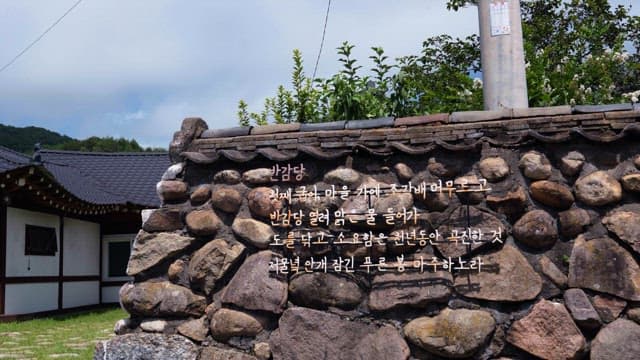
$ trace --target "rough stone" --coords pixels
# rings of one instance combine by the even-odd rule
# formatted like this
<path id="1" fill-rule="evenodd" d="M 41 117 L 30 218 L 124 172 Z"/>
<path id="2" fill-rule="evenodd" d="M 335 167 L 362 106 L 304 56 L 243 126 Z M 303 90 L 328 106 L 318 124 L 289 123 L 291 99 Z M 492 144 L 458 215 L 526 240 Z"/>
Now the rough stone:
<path id="1" fill-rule="evenodd" d="M 580 201 L 591 206 L 601 206 L 619 202 L 622 196 L 622 188 L 619 182 L 612 177 L 605 171 L 597 171 L 576 180 L 575 187 L 576 198 Z"/>
<path id="2" fill-rule="evenodd" d="M 472 271 L 466 274 L 457 276 L 454 283 L 457 292 L 466 297 L 484 300 L 515 302 L 535 299 L 542 289 L 542 280 L 518 249 L 510 245 L 505 245 L 502 250 L 482 257 L 485 265 L 480 272 Z M 493 264 L 494 268 L 487 267 Z"/>
<path id="3" fill-rule="evenodd" d="M 211 189 L 209 185 L 202 185 L 200 186 L 199 186 L 191 193 L 190 198 L 190 202 L 194 205 L 199 205 L 204 203 L 209 200 L 209 199 L 211 195 Z"/>
<path id="4" fill-rule="evenodd" d="M 262 360 L 269 360 L 271 357 L 271 349 L 268 343 L 264 342 L 259 342 L 253 345 L 253 352 L 257 359 Z"/>
<path id="5" fill-rule="evenodd" d="M 148 232 L 169 232 L 182 229 L 184 225 L 182 221 L 180 212 L 164 209 L 156 209 L 149 212 L 147 218 L 142 224 L 142 229 Z"/>
<path id="6" fill-rule="evenodd" d="M 627 305 L 626 301 L 609 296 L 597 295 L 593 297 L 593 305 L 600 317 L 605 323 L 609 323 L 615 320 L 620 315 Z"/>
<path id="7" fill-rule="evenodd" d="M 548 159 L 544 155 L 534 151 L 529 151 L 522 156 L 520 160 L 519 165 L 523 172 L 526 177 L 533 180 L 544 180 L 550 177 L 552 172 L 552 168 L 550 163 Z"/>
<path id="8" fill-rule="evenodd" d="M 183 236 L 175 233 L 168 233 L 164 232 L 151 234 L 141 230 L 137 235 L 134 241 L 127 269 L 127 273 L 130 277 L 136 275 L 143 271 L 147 270 L 169 258 L 170 258 L 180 253 L 194 242 L 196 238 Z"/>
<path id="9" fill-rule="evenodd" d="M 210 325 L 211 333 L 214 339 L 221 340 L 226 340 L 232 337 L 239 336 L 246 336 L 251 337 L 260 333 L 263 329 L 261 323 L 254 317 L 246 313 L 239 311 L 228 309 L 221 309 L 213 314 Z"/>
<path id="10" fill-rule="evenodd" d="M 572 238 L 584 232 L 586 227 L 591 224 L 591 219 L 589 214 L 585 209 L 575 208 L 565 211 L 558 213 L 560 233 L 564 236 Z"/>
<path id="11" fill-rule="evenodd" d="M 218 187 L 213 193 L 211 197 L 212 205 L 215 208 L 223 211 L 229 213 L 236 213 L 239 209 L 242 203 L 242 197 L 240 193 L 235 189 L 230 187 Z"/>
<path id="12" fill-rule="evenodd" d="M 246 170 L 242 175 L 242 181 L 249 184 L 253 185 L 257 185 L 268 184 L 272 182 L 273 171 L 269 168 L 255 168 L 257 169 Z"/>
<path id="13" fill-rule="evenodd" d="M 633 308 L 628 310 L 627 313 L 628 318 L 633 321 L 634 321 L 639 324 L 640 324 L 640 307 L 636 307 L 638 308 Z"/>
<path id="14" fill-rule="evenodd" d="M 126 311 L 133 315 L 152 317 L 176 317 L 201 316 L 204 312 L 206 305 L 206 301 L 205 297 L 193 294 L 190 290 L 184 287 L 173 284 L 167 281 L 160 282 L 146 282 L 133 284 L 129 283 L 124 285 L 120 290 L 120 298 L 121 304 Z"/>
<path id="15" fill-rule="evenodd" d="M 427 168 L 430 174 L 438 178 L 445 179 L 449 179 L 455 176 L 460 170 L 460 166 L 450 161 L 445 163 L 441 162 L 432 157 L 428 159 Z"/>
<path id="16" fill-rule="evenodd" d="M 543 249 L 552 246 L 558 238 L 558 233 L 555 219 L 545 211 L 541 210 L 533 210 L 524 215 L 514 224 L 513 231 L 513 236 L 520 242 L 530 247 L 537 249 Z"/>
<path id="17" fill-rule="evenodd" d="M 492 209 L 508 216 L 514 216 L 522 213 L 526 207 L 527 201 L 527 196 L 524 190 L 520 185 L 515 190 L 507 192 L 507 194 L 500 196 L 489 194 L 486 199 L 487 205 Z"/>
<path id="18" fill-rule="evenodd" d="M 413 178 L 414 174 L 413 170 L 407 165 L 403 163 L 398 163 L 394 165 L 394 168 L 396 172 L 399 179 L 403 181 L 407 181 Z"/>
<path id="19" fill-rule="evenodd" d="M 602 219 L 602 222 L 608 230 L 615 234 L 618 238 L 627 244 L 638 254 L 640 254 L 640 214 L 633 211 L 615 210 Z"/>
<path id="20" fill-rule="evenodd" d="M 162 333 L 168 325 L 167 321 L 160 319 L 145 319 L 141 321 L 140 325 L 139 325 L 142 330 L 146 332 L 151 332 Z"/>
<path id="21" fill-rule="evenodd" d="M 260 249 L 267 249 L 272 240 L 275 233 L 272 227 L 262 222 L 252 219 L 248 219 L 236 218 L 232 225 L 232 229 L 235 235 L 241 239 L 246 241 L 250 244 Z"/>
<path id="22" fill-rule="evenodd" d="M 182 123 L 180 131 L 175 132 L 172 140 L 169 146 L 169 157 L 173 164 L 183 160 L 183 156 L 179 155 L 183 152 L 186 151 L 190 143 L 201 135 L 208 127 L 206 123 L 203 119 L 195 117 L 190 118 L 185 118 Z"/>
<path id="23" fill-rule="evenodd" d="M 453 278 L 450 272 L 444 271 L 432 272 L 427 271 L 423 272 L 407 272 L 401 273 L 393 272 L 383 273 L 375 276 L 372 281 L 368 304 L 371 311 L 385 311 L 399 307 L 405 306 L 418 307 L 424 307 L 430 303 L 440 303 L 447 302 L 451 293 L 451 287 L 453 283 Z"/>
<path id="24" fill-rule="evenodd" d="M 287 301 L 287 294 L 288 286 L 286 281 L 271 275 L 269 269 L 269 264 L 274 254 L 269 251 L 262 251 L 248 257 L 243 263 L 225 289 L 222 295 L 222 302 L 235 305 L 250 310 L 261 310 L 271 312 L 278 314 L 282 312 Z"/>
<path id="25" fill-rule="evenodd" d="M 357 186 L 362 179 L 362 176 L 356 171 L 350 168 L 340 168 L 327 172 L 324 177 L 324 182 L 329 184 L 342 185 L 346 185 L 352 187 Z"/>
<path id="26" fill-rule="evenodd" d="M 96 343 L 93 359 L 98 360 L 116 360 L 120 359 L 135 360 L 161 360 L 165 359 L 188 360 L 193 360 L 197 358 L 198 354 L 198 347 L 191 341 L 179 335 L 169 335 L 142 333 L 135 333 L 115 337 L 108 340 Z"/>
<path id="27" fill-rule="evenodd" d="M 396 330 L 388 326 L 380 328 L 364 322 L 344 320 L 337 315 L 326 312 L 300 307 L 294 307 L 286 310 L 280 318 L 278 329 L 272 332 L 269 341 L 274 359 L 283 359 L 287 360 L 300 359 L 333 359 L 340 360 L 356 359 L 407 360 L 410 354 L 408 346 Z M 382 350 L 378 354 L 374 351 L 378 349 Z"/>
<path id="28" fill-rule="evenodd" d="M 273 191 L 271 188 L 263 187 L 259 187 L 250 191 L 247 196 L 248 200 L 249 209 L 253 215 L 262 218 L 269 218 L 270 214 L 281 209 L 283 204 L 277 199 L 273 198 Z"/>
<path id="29" fill-rule="evenodd" d="M 533 182 L 530 186 L 530 191 L 532 198 L 545 205 L 558 209 L 569 209 L 574 202 L 574 197 L 569 187 L 565 185 L 556 182 L 545 180 Z"/>
<path id="30" fill-rule="evenodd" d="M 187 268 L 189 263 L 183 259 L 178 259 L 172 262 L 167 271 L 167 275 L 170 281 L 174 283 L 182 285 L 189 286 L 189 278 Z"/>
<path id="31" fill-rule="evenodd" d="M 186 163 L 182 162 L 181 163 L 177 163 L 170 166 L 163 174 L 161 180 L 176 180 L 182 173 L 184 169 Z"/>
<path id="32" fill-rule="evenodd" d="M 629 253 L 613 240 L 607 237 L 599 238 L 587 241 L 582 234 L 576 238 L 570 260 L 569 271 L 569 286 L 589 289 L 617 296 L 630 301 L 640 301 L 640 267 Z"/>
<path id="33" fill-rule="evenodd" d="M 381 327 L 376 331 L 365 336 L 358 344 L 355 351 L 359 359 L 397 359 L 401 360 L 408 359 L 410 355 L 410 350 L 407 344 L 396 329 L 390 326 L 386 325 Z"/>
<path id="34" fill-rule="evenodd" d="M 298 305 L 314 308 L 324 309 L 331 306 L 348 309 L 356 307 L 361 301 L 364 295 L 363 291 L 353 279 L 343 276 L 327 273 L 313 272 L 315 273 L 304 273 L 294 277 L 290 280 L 289 287 L 289 296 L 292 302 Z"/>
<path id="35" fill-rule="evenodd" d="M 563 175 L 571 177 L 577 175 L 581 170 L 584 164 L 585 160 L 584 155 L 579 152 L 575 151 L 571 151 L 566 155 L 561 158 L 560 163 L 560 170 Z"/>
<path id="36" fill-rule="evenodd" d="M 564 297 L 565 305 L 569 310 L 576 324 L 581 327 L 588 329 L 595 329 L 601 326 L 602 322 L 598 313 L 589 300 L 589 299 L 582 289 L 575 288 L 569 289 L 564 292 Z"/>
<path id="37" fill-rule="evenodd" d="M 351 219 L 358 222 L 365 222 L 366 218 L 366 214 L 369 208 L 369 202 L 375 204 L 378 200 L 379 197 L 375 195 L 369 196 L 350 196 L 341 206 L 345 214 L 345 219 Z M 360 182 L 360 187 L 373 188 L 377 186 L 383 187 L 387 185 L 376 180 L 371 177 L 367 177 Z"/>
<path id="38" fill-rule="evenodd" d="M 503 158 L 499 157 L 487 157 L 479 162 L 479 170 L 482 176 L 490 182 L 496 182 L 501 180 L 506 177 L 509 173 L 510 169 L 508 164 Z"/>
<path id="39" fill-rule="evenodd" d="M 304 197 L 296 197 L 292 198 L 291 205 L 292 211 L 297 211 L 302 210 L 305 214 L 318 209 L 337 209 L 343 200 L 339 197 L 321 196 L 316 197 L 310 196 L 306 196 Z"/>
<path id="40" fill-rule="evenodd" d="M 563 304 L 544 300 L 542 300 L 534 305 L 530 313 L 523 318 L 514 322 L 507 334 L 507 341 L 517 347 L 531 354 L 543 359 L 576 359 L 584 350 L 586 346 L 586 341 Z"/>
<path id="41" fill-rule="evenodd" d="M 568 282 L 568 278 L 546 255 L 542 255 L 539 260 L 540 267 L 543 274 L 547 276 L 558 288 L 563 289 L 567 288 Z"/>
<path id="42" fill-rule="evenodd" d="M 114 333 L 117 335 L 123 335 L 132 332 L 132 330 L 137 326 L 131 318 L 124 318 L 126 319 L 122 319 L 118 320 L 114 326 Z"/>
<path id="43" fill-rule="evenodd" d="M 448 358 L 464 358 L 472 356 L 487 340 L 495 328 L 495 320 L 488 311 L 461 309 L 453 310 L 446 308 L 434 317 L 421 317 L 413 320 L 404 326 L 404 335 L 410 342 L 431 353 Z"/>
<path id="44" fill-rule="evenodd" d="M 420 202 L 424 204 L 428 210 L 433 211 L 442 211 L 448 208 L 449 204 L 451 203 L 451 199 L 447 193 L 443 192 L 432 192 L 428 191 L 423 194 L 414 194 L 415 200 Z"/>
<path id="45" fill-rule="evenodd" d="M 478 177 L 475 175 L 471 174 L 458 177 L 454 181 L 454 186 L 460 190 L 464 189 L 469 190 L 474 189 L 478 189 L 478 184 L 480 184 Z M 485 192 L 468 191 L 470 192 L 457 191 L 456 195 L 462 204 L 478 204 L 484 200 L 485 196 Z"/>
<path id="46" fill-rule="evenodd" d="M 177 331 L 182 335 L 189 338 L 194 341 L 198 342 L 202 342 L 205 340 L 209 330 L 207 321 L 205 316 L 196 319 L 187 321 L 177 327 Z"/>
<path id="47" fill-rule="evenodd" d="M 639 173 L 635 173 L 633 174 L 629 174 L 622 177 L 621 180 L 622 185 L 625 190 L 633 192 L 640 192 L 640 175 Z"/>
<path id="48" fill-rule="evenodd" d="M 215 174 L 213 179 L 214 183 L 221 183 L 229 185 L 234 185 L 240 183 L 242 177 L 238 171 L 228 169 L 220 171 Z"/>
<path id="49" fill-rule="evenodd" d="M 377 214 L 382 214 L 387 213 L 391 209 L 393 213 L 401 212 L 404 209 L 411 211 L 413 207 L 413 195 L 409 193 L 396 193 L 381 197 L 375 202 L 374 207 Z"/>
<path id="50" fill-rule="evenodd" d="M 438 232 L 442 238 L 435 246 L 442 254 L 445 257 L 451 257 L 453 258 L 466 255 L 468 245 L 472 251 L 492 245 L 492 233 L 502 228 L 503 236 L 506 228 L 502 221 L 490 213 L 480 210 L 475 207 L 460 206 L 452 212 L 447 220 L 442 225 L 438 227 Z M 456 230 L 459 236 L 466 232 L 468 228 L 479 230 L 483 232 L 482 239 L 475 240 L 471 239 L 464 240 L 470 245 L 462 244 L 462 239 L 450 239 Z M 469 209 L 469 213 L 467 217 L 467 209 Z M 443 242 L 448 239 L 449 241 Z"/>
<path id="51" fill-rule="evenodd" d="M 640 355 L 640 329 L 640 325 L 634 323 L 628 320 L 622 319 L 618 319 L 600 330 L 596 337 L 591 344 L 591 351 L 590 360 L 636 360 Z"/>
<path id="52" fill-rule="evenodd" d="M 209 294 L 213 291 L 217 281 L 223 277 L 231 267 L 240 259 L 240 255 L 244 252 L 245 248 L 242 244 L 236 243 L 229 243 L 223 239 L 216 239 L 209 242 L 193 254 L 189 264 L 189 275 L 190 281 L 205 292 L 205 294 Z"/>
<path id="53" fill-rule="evenodd" d="M 256 360 L 257 358 L 248 354 L 236 350 L 219 348 L 214 346 L 207 346 L 202 348 L 198 360 Z"/>
<path id="54" fill-rule="evenodd" d="M 193 210 L 187 214 L 185 221 L 189 232 L 197 236 L 214 236 L 220 228 L 222 223 L 216 214 L 211 210 Z"/>
<path id="55" fill-rule="evenodd" d="M 161 181 L 157 183 L 156 188 L 157 193 L 163 201 L 174 201 L 185 200 L 188 196 L 188 191 L 187 184 L 181 181 L 175 180 L 169 180 L 167 181 Z"/>

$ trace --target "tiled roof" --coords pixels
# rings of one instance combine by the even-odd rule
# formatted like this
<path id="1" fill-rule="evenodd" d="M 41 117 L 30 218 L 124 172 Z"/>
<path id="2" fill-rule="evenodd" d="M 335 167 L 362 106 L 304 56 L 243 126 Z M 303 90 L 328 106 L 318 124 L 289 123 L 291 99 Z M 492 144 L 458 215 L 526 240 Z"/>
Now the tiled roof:
<path id="1" fill-rule="evenodd" d="M 93 204 L 122 204 L 129 203 L 145 206 L 158 206 L 160 202 L 155 191 L 155 185 L 161 178 L 163 173 L 170 165 L 169 159 L 166 153 L 105 153 L 47 150 L 40 150 L 41 164 L 55 179 L 63 187 L 78 198 Z M 29 165 L 30 158 L 25 155 L 0 147 L 0 172 L 4 172 L 20 167 Z"/>
<path id="2" fill-rule="evenodd" d="M 81 198 L 94 200 L 93 202 L 118 200 L 117 203 L 128 202 L 140 205 L 159 205 L 159 200 L 155 191 L 155 185 L 161 178 L 163 173 L 170 165 L 167 153 L 105 153 L 85 152 L 42 150 L 41 155 L 46 168 L 50 171 L 63 186 Z M 90 187 L 82 185 L 81 177 L 91 183 Z M 98 188 L 103 194 L 94 193 Z"/>
<path id="3" fill-rule="evenodd" d="M 385 118 L 366 120 L 356 120 L 311 124 L 285 124 L 210 130 L 205 131 L 197 138 L 182 147 L 182 156 L 190 161 L 207 164 L 226 159 L 236 162 L 245 162 L 261 157 L 274 161 L 287 161 L 301 155 L 306 155 L 320 159 L 334 159 L 357 151 L 379 156 L 387 156 L 394 153 L 425 154 L 437 148 L 441 148 L 453 151 L 466 151 L 479 148 L 485 142 L 504 147 L 516 147 L 531 141 L 553 143 L 569 141 L 580 138 L 598 142 L 612 142 L 630 135 L 640 135 L 640 107 L 629 104 L 608 105 L 564 106 L 538 108 L 456 112 L 449 114 L 436 114 L 406 118 Z"/>
<path id="4" fill-rule="evenodd" d="M 2 146 L 0 146 L 0 173 L 12 170 L 16 168 L 21 167 L 29 163 L 30 158 L 23 154 Z"/>

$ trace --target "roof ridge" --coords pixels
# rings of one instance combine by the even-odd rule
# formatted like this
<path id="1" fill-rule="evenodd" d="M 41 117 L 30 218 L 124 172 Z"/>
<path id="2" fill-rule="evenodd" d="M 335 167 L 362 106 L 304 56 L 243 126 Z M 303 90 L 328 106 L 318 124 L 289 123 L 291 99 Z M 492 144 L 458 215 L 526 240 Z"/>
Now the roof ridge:
<path id="1" fill-rule="evenodd" d="M 4 146 L 0 145 L 0 158 L 1 158 L 11 163 L 21 165 L 26 165 L 30 163 L 31 157 L 25 154 L 9 148 Z M 14 157 L 13 160 L 11 157 L 3 156 L 4 154 L 2 153 L 7 153 L 19 158 L 24 161 L 22 162 L 16 161 Z"/>
<path id="2" fill-rule="evenodd" d="M 365 119 L 340 120 L 328 122 L 271 124 L 252 126 L 237 126 L 226 128 L 204 130 L 198 138 L 231 138 L 241 136 L 268 135 L 286 133 L 304 133 L 316 131 L 345 130 L 358 130 L 394 128 L 432 124 L 471 124 L 486 121 L 496 121 L 517 120 L 529 118 L 538 118 L 558 116 L 597 113 L 605 114 L 610 113 L 633 112 L 640 112 L 640 104 L 626 103 L 618 104 L 582 105 L 565 105 L 542 107 L 514 108 L 502 108 L 495 110 L 471 110 L 398 117 L 393 116 Z"/>
<path id="3" fill-rule="evenodd" d="M 54 153 L 63 154 L 88 155 L 91 156 L 153 156 L 168 155 L 168 152 L 106 152 L 98 152 L 84 151 L 68 150 L 46 149 L 41 149 L 40 152 L 45 153 L 56 154 Z"/>
<path id="4" fill-rule="evenodd" d="M 16 155 L 22 156 L 28 159 L 30 159 L 31 158 L 27 155 L 23 153 L 10 148 L 2 145 L 0 145 L 0 150 L 4 150 L 4 151 L 12 153 Z"/>

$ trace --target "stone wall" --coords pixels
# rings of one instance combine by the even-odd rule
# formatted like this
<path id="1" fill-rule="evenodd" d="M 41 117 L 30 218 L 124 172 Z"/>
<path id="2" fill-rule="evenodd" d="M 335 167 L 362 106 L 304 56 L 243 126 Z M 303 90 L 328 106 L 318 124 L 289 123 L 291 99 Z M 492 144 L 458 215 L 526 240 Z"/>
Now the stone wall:
<path id="1" fill-rule="evenodd" d="M 498 359 L 640 359 L 640 145 L 629 125 L 637 125 L 638 111 L 617 116 L 550 115 L 520 119 L 487 119 L 495 129 L 475 119 L 454 126 L 441 117 L 439 121 L 394 121 L 404 125 L 366 130 L 318 130 L 311 133 L 289 128 L 282 134 L 264 128 L 254 136 L 214 136 L 201 119 L 186 119 L 171 145 L 173 163 L 157 186 L 163 207 L 143 213 L 143 225 L 134 243 L 127 272 L 136 279 L 120 289 L 121 305 L 131 316 L 116 323 L 116 338 L 97 345 L 95 359 Z M 382 189 L 370 195 L 332 196 L 276 198 L 272 195 L 305 186 L 311 189 Z M 311 211 L 344 211 L 346 223 L 313 226 L 309 221 Z M 461 135 L 449 141 L 412 142 L 427 130 L 444 132 L 459 129 Z M 401 192 L 405 184 L 434 184 L 451 181 L 450 191 Z M 305 171 L 284 179 L 272 167 L 303 165 Z M 271 219 L 271 213 L 303 213 L 300 223 Z M 305 271 L 305 262 L 327 257 L 327 270 Z M 353 260 L 354 272 L 335 271 L 333 259 Z M 302 147 L 299 139 L 321 139 L 315 149 Z M 328 244 L 304 244 L 306 236 L 328 239 Z M 361 243 L 337 244 L 341 232 L 351 242 L 357 233 Z M 299 269 L 282 266 L 282 259 L 299 259 Z M 414 210 L 413 218 L 386 216 Z M 537 124 L 561 124 L 530 132 Z M 469 237 L 463 246 L 462 233 L 470 228 Z M 433 241 L 427 236 L 438 232 L 442 237 Z M 375 239 L 380 232 L 389 236 L 386 240 Z M 563 135 L 561 123 L 570 123 Z"/>

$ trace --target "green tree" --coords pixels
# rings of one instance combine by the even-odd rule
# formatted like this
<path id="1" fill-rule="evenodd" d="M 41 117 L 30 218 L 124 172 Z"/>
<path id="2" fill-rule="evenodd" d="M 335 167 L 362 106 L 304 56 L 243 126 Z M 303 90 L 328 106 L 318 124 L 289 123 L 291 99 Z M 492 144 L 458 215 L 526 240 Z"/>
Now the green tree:
<path id="1" fill-rule="evenodd" d="M 342 68 L 338 73 L 326 79 L 310 79 L 305 76 L 301 54 L 297 49 L 293 52 L 292 91 L 280 86 L 275 97 L 266 99 L 263 111 L 248 115 L 257 124 L 299 122 L 312 122 L 372 118 L 384 116 L 408 116 L 430 113 L 482 109 L 482 81 L 471 77 L 481 71 L 478 35 L 459 40 L 445 34 L 424 40 L 420 54 L 400 57 L 390 64 L 382 48 L 374 47 L 370 58 L 375 66 L 366 74 L 362 74 L 362 68 L 352 56 L 353 45 L 345 42 L 337 49 Z M 532 107 L 571 104 L 601 104 L 627 101 L 638 102 L 640 91 L 640 17 L 630 15 L 629 9 L 623 6 L 612 7 L 606 0 L 522 0 L 521 5 L 529 103 Z M 449 0 L 446 7 L 455 10 L 474 1 Z M 241 118 L 239 110 L 239 121 L 246 121 L 246 116 Z M 246 115 L 246 105 L 242 114 Z"/>

